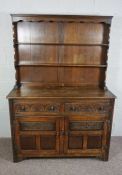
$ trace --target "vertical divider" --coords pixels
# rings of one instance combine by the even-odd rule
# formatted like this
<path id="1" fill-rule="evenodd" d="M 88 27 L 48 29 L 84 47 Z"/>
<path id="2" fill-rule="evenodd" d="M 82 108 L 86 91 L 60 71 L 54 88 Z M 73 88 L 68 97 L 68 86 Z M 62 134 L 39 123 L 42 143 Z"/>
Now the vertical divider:
<path id="1" fill-rule="evenodd" d="M 60 132 L 60 118 L 57 118 L 56 121 L 56 150 L 58 154 L 60 150 L 60 137 L 59 139 L 60 135 L 59 136 Z"/>
<path id="2" fill-rule="evenodd" d="M 64 132 L 65 132 L 64 128 L 65 130 L 64 125 L 64 117 L 61 117 L 60 120 L 60 135 L 59 133 L 60 139 L 60 154 L 63 154 L 64 152 Z"/>
<path id="3" fill-rule="evenodd" d="M 21 82 L 20 84 L 21 79 L 20 81 L 21 78 L 20 77 L 19 66 L 17 66 L 19 63 L 19 56 L 18 49 L 18 45 L 16 45 L 14 44 L 18 42 L 17 29 L 18 22 L 17 24 L 17 22 L 15 23 L 16 22 L 12 23 L 13 27 L 13 35 L 14 49 L 14 64 L 16 72 L 15 72 L 16 86 L 15 84 L 16 89 L 18 87 L 20 87 Z"/>
<path id="4" fill-rule="evenodd" d="M 59 23 L 59 43 L 63 43 L 64 38 L 63 27 L 63 23 L 61 20 Z M 62 77 L 63 69 L 65 68 L 58 66 L 58 84 L 62 86 L 63 86 Z M 58 64 L 60 64 L 61 63 L 61 59 L 63 55 L 63 45 L 59 45 L 58 48 Z"/>
<path id="5" fill-rule="evenodd" d="M 15 134 L 15 141 L 16 145 L 15 146 L 18 152 L 19 151 L 21 150 L 20 143 L 20 136 L 19 131 L 20 133 L 19 128 L 19 122 L 16 120 L 14 120 Z"/>
<path id="6" fill-rule="evenodd" d="M 87 149 L 87 143 L 88 137 L 89 136 L 85 135 L 83 137 L 83 149 Z"/>
<path id="7" fill-rule="evenodd" d="M 41 138 L 40 140 L 40 135 L 37 135 L 36 138 L 36 149 L 39 150 L 41 149 L 41 143 L 40 145 Z"/>
<path id="8" fill-rule="evenodd" d="M 107 121 L 105 121 L 104 124 L 103 136 L 102 143 L 102 147 L 103 155 L 105 153 L 107 142 L 107 134 L 108 130 Z"/>
<path id="9" fill-rule="evenodd" d="M 69 126 L 68 128 L 69 122 L 67 116 L 64 120 L 64 128 L 65 132 L 64 139 L 64 153 L 67 153 L 68 149 L 68 130 Z"/>

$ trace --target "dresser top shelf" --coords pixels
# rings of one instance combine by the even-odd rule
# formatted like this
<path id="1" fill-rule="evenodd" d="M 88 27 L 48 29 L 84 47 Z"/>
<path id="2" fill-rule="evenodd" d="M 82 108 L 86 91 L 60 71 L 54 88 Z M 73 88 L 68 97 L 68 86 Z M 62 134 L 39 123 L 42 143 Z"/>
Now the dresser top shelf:
<path id="1" fill-rule="evenodd" d="M 48 14 L 50 15 L 42 14 L 12 14 L 11 17 L 12 17 L 12 21 L 15 22 L 31 22 L 35 21 L 39 22 L 43 22 L 43 20 L 46 20 L 51 22 L 56 21 L 64 21 L 73 22 L 74 19 L 76 23 L 78 21 L 84 22 L 88 21 L 93 22 L 101 22 L 105 23 L 110 24 L 113 16 L 95 16 L 81 15 L 83 16 L 79 15 L 54 15 Z"/>
<path id="2" fill-rule="evenodd" d="M 91 16 L 69 15 L 52 15 L 14 14 L 10 16 L 12 16 L 13 28 L 13 37 L 15 53 L 16 84 L 14 89 L 10 93 L 7 97 L 10 99 L 39 98 L 60 98 L 64 99 L 69 98 L 77 99 L 86 98 L 116 98 L 110 91 L 104 90 L 106 86 L 105 82 L 106 78 L 106 74 L 108 54 L 107 54 L 109 46 L 109 35 L 112 17 L 110 16 Z"/>
<path id="3" fill-rule="evenodd" d="M 10 94 L 6 97 L 10 99 L 27 98 L 80 98 L 78 99 L 83 98 L 115 98 L 115 96 L 108 90 L 107 89 L 105 90 L 99 88 L 93 87 L 94 88 L 84 87 L 51 87 L 47 88 L 43 87 L 26 87 L 26 86 L 18 89 L 14 89 L 9 93 Z"/>

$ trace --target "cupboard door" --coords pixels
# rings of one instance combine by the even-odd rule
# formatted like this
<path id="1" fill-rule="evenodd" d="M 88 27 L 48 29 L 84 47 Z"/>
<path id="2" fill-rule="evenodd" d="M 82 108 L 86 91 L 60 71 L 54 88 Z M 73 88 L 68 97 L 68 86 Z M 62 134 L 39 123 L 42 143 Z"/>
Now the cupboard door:
<path id="1" fill-rule="evenodd" d="M 26 155 L 37 156 L 51 155 L 58 154 L 59 152 L 59 123 L 60 119 L 55 117 L 51 117 L 53 116 L 49 117 L 45 117 L 23 118 L 20 119 L 20 118 L 16 120 L 16 143 L 19 151 L 18 153 L 23 156 L 23 155 L 28 156 Z"/>
<path id="2" fill-rule="evenodd" d="M 86 120 L 82 120 L 82 117 L 81 117 L 72 116 L 65 119 L 65 139 L 64 148 L 65 154 L 72 154 L 78 156 L 83 155 L 96 156 L 104 153 L 107 142 L 108 122 L 103 120 L 104 121 L 98 120 L 90 120 L 86 118 Z"/>

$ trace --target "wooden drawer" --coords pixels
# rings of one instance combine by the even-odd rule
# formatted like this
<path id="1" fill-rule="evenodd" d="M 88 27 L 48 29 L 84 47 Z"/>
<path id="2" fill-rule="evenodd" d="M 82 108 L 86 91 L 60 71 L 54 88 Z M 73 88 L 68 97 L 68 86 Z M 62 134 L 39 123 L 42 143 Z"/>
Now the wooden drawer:
<path id="1" fill-rule="evenodd" d="M 77 113 L 81 115 L 98 115 L 96 114 L 101 115 L 106 115 L 107 113 L 107 116 L 110 111 L 110 101 L 106 100 L 108 101 L 92 100 L 87 100 L 87 101 L 71 102 L 65 103 L 64 108 L 64 110 L 66 113 L 77 114 Z"/>
<path id="2" fill-rule="evenodd" d="M 32 102 L 28 100 L 29 101 L 18 101 L 14 103 L 14 108 L 15 114 L 25 114 L 23 115 L 30 114 L 28 115 L 32 114 L 49 113 L 51 114 L 52 113 L 59 113 L 61 110 L 61 104 L 56 102 L 36 101 L 32 101 Z"/>
<path id="3" fill-rule="evenodd" d="M 58 114 L 67 115 L 67 114 L 74 115 L 76 114 L 84 116 L 102 115 L 103 116 L 108 115 L 111 109 L 110 101 L 108 100 L 80 100 L 71 101 L 71 102 L 68 100 L 58 101 L 58 102 L 51 100 L 50 101 L 44 100 L 37 100 L 33 101 L 29 100 L 16 100 L 14 103 L 14 110 L 16 115 L 22 114 L 26 115 L 47 114 Z"/>

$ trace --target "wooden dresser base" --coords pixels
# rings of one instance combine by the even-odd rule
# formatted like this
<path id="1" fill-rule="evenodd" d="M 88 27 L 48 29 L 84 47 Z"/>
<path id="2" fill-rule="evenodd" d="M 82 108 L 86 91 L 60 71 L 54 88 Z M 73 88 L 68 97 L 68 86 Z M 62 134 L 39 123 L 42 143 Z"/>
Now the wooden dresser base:
<path id="1" fill-rule="evenodd" d="M 112 122 L 112 117 L 114 101 L 113 95 L 108 91 L 101 90 L 97 89 L 88 89 L 84 90 L 83 88 L 70 88 L 62 87 L 55 90 L 55 96 L 50 97 L 53 92 L 53 88 L 44 92 L 45 96 L 43 98 L 43 89 L 39 89 L 20 88 L 19 90 L 13 90 L 9 95 L 9 99 L 11 118 L 11 127 L 13 142 L 13 146 L 14 162 L 27 158 L 38 157 L 97 157 L 103 160 L 107 161 L 108 159 L 110 139 Z M 75 99 L 71 94 L 77 89 L 79 97 L 75 94 Z M 85 90 L 89 96 L 85 97 Z M 41 94 L 40 96 L 36 97 L 37 94 Z M 27 89 L 29 90 L 27 95 Z M 68 96 L 65 99 L 64 96 Z"/>

